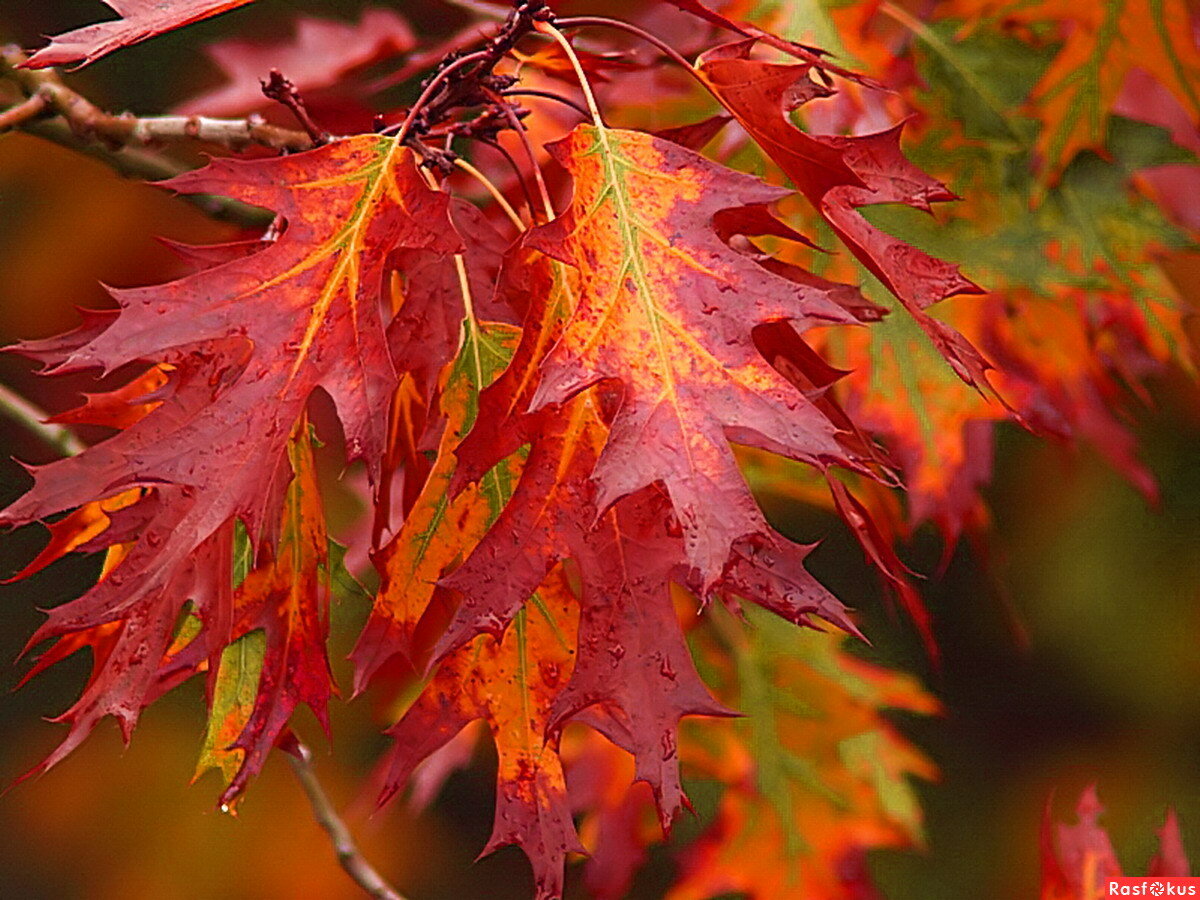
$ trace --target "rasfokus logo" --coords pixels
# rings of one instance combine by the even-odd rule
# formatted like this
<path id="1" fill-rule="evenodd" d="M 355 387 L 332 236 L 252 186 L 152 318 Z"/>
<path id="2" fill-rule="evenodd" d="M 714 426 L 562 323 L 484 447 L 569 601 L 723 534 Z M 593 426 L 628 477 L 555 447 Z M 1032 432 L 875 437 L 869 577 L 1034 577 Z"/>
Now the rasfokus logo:
<path id="1" fill-rule="evenodd" d="M 1200 877 L 1127 877 L 1111 878 L 1106 881 L 1106 893 L 1101 896 L 1110 898 L 1123 897 L 1149 897 L 1153 898 L 1186 897 L 1200 897 Z"/>

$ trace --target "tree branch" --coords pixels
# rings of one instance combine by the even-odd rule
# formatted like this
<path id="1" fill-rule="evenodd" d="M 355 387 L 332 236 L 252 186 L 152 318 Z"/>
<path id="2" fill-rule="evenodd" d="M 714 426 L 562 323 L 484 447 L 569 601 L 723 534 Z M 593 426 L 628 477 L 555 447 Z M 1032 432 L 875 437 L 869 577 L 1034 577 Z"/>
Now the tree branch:
<path id="1" fill-rule="evenodd" d="M 222 119 L 205 117 L 116 115 L 107 113 L 64 84 L 54 69 L 30 70 L 18 68 L 26 57 L 20 49 L 10 45 L 0 48 L 0 78 L 16 87 L 25 98 L 0 113 L 0 131 L 20 130 L 99 159 L 120 174 L 153 181 L 168 179 L 187 170 L 180 163 L 145 148 L 151 144 L 184 140 L 208 141 L 237 150 L 252 144 L 293 151 L 315 146 L 308 134 L 271 125 L 255 115 L 244 119 Z M 184 195 L 185 199 L 212 217 L 248 227 L 263 228 L 271 221 L 271 213 L 225 198 L 206 195 Z"/>
<path id="2" fill-rule="evenodd" d="M 287 757 L 310 802 L 317 822 L 329 835 L 339 863 L 352 879 L 370 896 L 379 900 L 404 900 L 403 896 L 388 884 L 377 871 L 363 856 L 346 825 L 338 814 L 319 781 L 312 766 L 312 751 L 293 736 L 285 748 Z"/>
<path id="3" fill-rule="evenodd" d="M 313 139 L 305 132 L 282 128 L 266 123 L 261 117 L 253 115 L 240 119 L 225 119 L 200 116 L 152 116 L 140 117 L 127 113 L 116 115 L 104 111 L 64 84 L 54 69 L 25 69 L 20 67 L 27 57 L 14 45 L 0 49 L 0 74 L 16 84 L 27 97 L 41 96 L 49 109 L 64 119 L 79 136 L 98 139 L 116 147 L 143 146 L 157 142 L 187 139 L 217 143 L 237 151 L 255 143 L 276 150 L 299 151 L 314 147 Z"/>
<path id="4" fill-rule="evenodd" d="M 40 94 L 35 94 L 0 113 L 0 132 L 20 127 L 26 123 L 41 117 L 48 108 L 48 103 L 45 97 Z"/>

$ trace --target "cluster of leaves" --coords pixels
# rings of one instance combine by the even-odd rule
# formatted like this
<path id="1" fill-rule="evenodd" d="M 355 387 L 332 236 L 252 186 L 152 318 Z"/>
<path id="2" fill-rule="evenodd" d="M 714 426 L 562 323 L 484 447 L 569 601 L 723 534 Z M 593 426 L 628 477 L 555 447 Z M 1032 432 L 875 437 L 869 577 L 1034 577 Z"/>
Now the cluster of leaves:
<path id="1" fill-rule="evenodd" d="M 142 709 L 182 680 L 206 672 L 211 711 L 201 762 L 226 774 L 222 805 L 235 802 L 303 703 L 325 724 L 333 686 L 327 652 L 330 587 L 345 576 L 326 529 L 307 413 L 315 391 L 333 399 L 348 460 L 364 464 L 374 503 L 368 550 L 382 581 L 353 655 L 355 692 L 375 682 L 399 698 L 380 795 L 399 794 L 423 761 L 453 758 L 470 722 L 485 721 L 499 755 L 493 848 L 515 842 L 532 860 L 538 897 L 560 896 L 566 855 L 587 849 L 596 896 L 621 896 L 650 841 L 642 815 L 652 805 L 664 832 L 687 803 L 679 768 L 725 785 L 714 822 L 692 847 L 673 896 L 863 896 L 866 849 L 920 843 L 920 817 L 906 780 L 935 773 L 883 717 L 889 707 L 931 714 L 937 707 L 912 681 L 854 660 L 819 622 L 858 634 L 847 609 L 805 570 L 808 551 L 769 526 L 747 483 L 774 483 L 835 509 L 937 651 L 896 539 L 928 520 L 952 543 L 987 520 L 979 492 L 990 472 L 991 423 L 1012 418 L 1039 432 L 1092 441 L 1149 495 L 1154 485 L 1137 458 L 1117 404 L 1154 371 L 1191 366 L 1185 312 L 1154 255 L 1188 240 L 1151 169 L 1194 161 L 1165 128 L 1196 114 L 1197 53 L 1184 0 L 1091 5 L 953 0 L 923 19 L 895 4 L 733 3 L 720 12 L 692 0 L 636 8 L 637 25 L 593 17 L 561 18 L 540 2 L 519 3 L 482 39 L 477 25 L 421 51 L 397 17 L 372 14 L 358 26 L 302 24 L 293 47 L 228 46 L 214 53 L 233 78 L 303 59 L 301 86 L 323 87 L 369 62 L 400 57 L 399 81 L 425 60 L 435 64 L 411 109 L 382 111 L 378 131 L 327 140 L 300 154 L 214 161 L 167 184 L 177 192 L 221 195 L 275 213 L 269 233 L 226 245 L 178 248 L 193 273 L 163 285 L 113 291 L 119 312 L 89 312 L 76 332 L 17 348 L 56 371 L 138 369 L 138 377 L 57 418 L 117 429 L 83 454 L 33 470 L 34 487 L 0 515 L 6 525 L 53 520 L 50 544 L 21 576 L 74 551 L 108 553 L 102 579 L 79 599 L 53 609 L 28 646 L 52 640 L 33 671 L 89 647 L 94 669 L 79 701 L 61 716 L 69 734 L 35 772 L 59 762 L 107 715 L 129 736 Z M 122 18 L 58 36 L 29 65 L 76 63 L 251 1 L 110 2 Z M 592 26 L 627 32 L 612 52 L 572 49 L 561 33 Z M 206 99 L 223 112 L 245 112 L 255 97 L 236 84 Z M 692 65 L 652 35 L 668 28 L 679 47 L 707 46 Z M 623 48 L 629 32 L 648 40 L 662 61 Z M 741 711 L 746 722 L 679 722 Z M 651 797 L 626 789 L 629 778 L 649 784 Z M 1161 64 L 1142 65 L 1149 39 Z"/>

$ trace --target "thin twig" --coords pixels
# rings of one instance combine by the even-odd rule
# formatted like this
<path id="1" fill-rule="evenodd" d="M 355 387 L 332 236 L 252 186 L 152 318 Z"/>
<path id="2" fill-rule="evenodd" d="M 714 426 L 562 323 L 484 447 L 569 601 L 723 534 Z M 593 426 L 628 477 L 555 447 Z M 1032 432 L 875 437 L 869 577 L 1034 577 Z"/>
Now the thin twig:
<path id="1" fill-rule="evenodd" d="M 503 91 L 501 95 L 505 97 L 522 96 L 534 97 L 556 101 L 569 107 L 586 119 L 590 117 L 589 111 L 584 107 L 573 100 L 550 91 L 520 88 L 522 89 L 511 89 Z"/>
<path id="2" fill-rule="evenodd" d="M 22 132 L 44 139 L 97 160 L 121 175 L 144 181 L 165 181 L 187 170 L 184 166 L 153 151 L 130 148 L 112 149 L 102 144 L 84 139 L 75 134 L 62 118 L 30 122 L 21 128 Z M 242 227 L 260 230 L 270 224 L 272 213 L 226 197 L 204 194 L 185 194 L 179 198 L 195 206 L 211 218 L 236 224 Z"/>
<path id="3" fill-rule="evenodd" d="M 69 429 L 59 424 L 45 422 L 49 414 L 3 385 L 0 385 L 0 412 L 21 424 L 27 430 L 58 451 L 64 456 L 75 456 L 85 449 L 83 442 Z"/>
<path id="4" fill-rule="evenodd" d="M 261 137 L 299 149 L 308 136 L 246 120 L 227 120 L 172 116 L 141 118 L 109 115 L 63 84 L 53 69 L 27 70 L 16 68 L 25 57 L 19 49 L 10 46 L 0 49 L 0 77 L 18 87 L 27 98 L 0 113 L 0 132 L 16 129 L 96 158 L 120 174 L 148 181 L 167 180 L 184 172 L 188 168 L 163 155 L 137 145 L 156 140 L 200 138 L 236 147 Z M 184 199 L 212 217 L 247 227 L 262 228 L 270 221 L 270 213 L 225 197 L 206 195 L 185 195 Z"/>
<path id="5" fill-rule="evenodd" d="M 329 836 L 340 865 L 355 882 L 370 896 L 379 900 L 404 900 L 403 896 L 394 889 L 363 856 L 345 823 L 337 812 L 316 775 L 313 767 L 311 749 L 295 739 L 292 747 L 285 753 L 311 805 L 315 819 Z"/>
<path id="6" fill-rule="evenodd" d="M 549 36 L 558 43 L 574 69 L 576 75 L 588 109 L 597 129 L 604 129 L 605 124 L 584 69 L 570 42 L 561 31 L 549 22 L 538 22 L 535 27 L 540 32 Z"/>
<path id="7" fill-rule="evenodd" d="M 297 120 L 314 145 L 324 145 L 332 139 L 329 133 L 317 125 L 310 115 L 299 91 L 293 82 L 277 69 L 270 69 L 268 80 L 260 82 L 263 95 L 285 106 Z"/>
<path id="8" fill-rule="evenodd" d="M 553 220 L 555 216 L 547 187 L 525 127 L 511 105 L 505 101 L 498 95 L 492 94 L 493 98 L 498 105 L 502 113 L 508 118 L 511 128 L 521 142 L 534 177 L 542 202 L 546 222 Z M 538 221 L 540 217 L 537 210 L 531 205 L 530 212 L 534 220 Z"/>
<path id="9" fill-rule="evenodd" d="M 508 164 L 513 171 L 524 196 L 532 220 L 536 222 L 539 220 L 537 208 L 531 191 L 528 182 L 512 154 L 496 139 L 479 138 L 480 142 L 496 151 Z"/>
<path id="10" fill-rule="evenodd" d="M 457 59 L 435 74 L 411 108 L 396 132 L 398 142 L 403 143 L 430 99 L 440 89 L 447 78 L 459 69 L 482 60 L 486 57 L 485 51 L 480 50 Z M 389 128 L 380 132 L 385 134 L 393 129 Z"/>

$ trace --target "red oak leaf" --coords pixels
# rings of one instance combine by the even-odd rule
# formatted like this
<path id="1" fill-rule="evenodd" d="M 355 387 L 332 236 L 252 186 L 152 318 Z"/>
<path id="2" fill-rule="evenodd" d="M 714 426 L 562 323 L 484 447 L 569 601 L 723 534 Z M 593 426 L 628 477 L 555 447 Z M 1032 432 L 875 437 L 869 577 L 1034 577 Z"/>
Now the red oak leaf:
<path id="1" fill-rule="evenodd" d="M 271 544 L 289 480 L 286 445 L 313 391 L 321 387 L 335 400 L 352 457 L 367 457 L 369 471 L 378 475 L 388 405 L 396 380 L 379 305 L 389 255 L 403 247 L 437 247 L 452 253 L 460 244 L 447 215 L 446 196 L 425 186 L 408 152 L 387 138 L 369 136 L 340 141 L 301 155 L 249 162 L 220 160 L 170 183 L 176 190 L 223 194 L 277 211 L 287 225 L 277 241 L 162 286 L 114 291 L 120 315 L 89 315 L 77 333 L 20 348 L 62 370 L 117 367 L 140 359 L 164 362 L 168 381 L 146 397 L 159 405 L 123 431 L 79 455 L 34 470 L 34 487 L 0 515 L 0 522 L 17 525 L 140 487 L 150 489 L 144 499 L 119 513 L 126 527 L 109 526 L 88 549 L 136 540 L 121 563 L 80 599 L 54 608 L 30 644 L 118 622 L 123 626 L 103 666 L 76 705 L 60 718 L 72 725 L 68 737 L 42 767 L 52 764 L 80 742 L 104 714 L 117 717 L 127 738 L 142 707 L 155 695 L 158 672 L 181 610 L 187 602 L 209 633 L 205 651 L 213 663 L 229 637 L 234 617 L 229 584 L 231 532 L 235 518 L 244 523 L 253 545 Z"/>
<path id="2" fill-rule="evenodd" d="M 37 68 L 75 63 L 87 64 L 112 52 L 155 36 L 248 4 L 254 0 L 103 0 L 122 18 L 82 27 L 53 37 L 51 43 L 31 56 L 27 66 Z"/>
<path id="3" fill-rule="evenodd" d="M 830 88 L 809 78 L 815 67 L 810 63 L 777 64 L 750 58 L 755 39 L 719 47 L 700 56 L 698 72 L 715 97 L 737 118 L 751 136 L 785 172 L 865 268 L 877 277 L 901 302 L 962 379 L 982 391 L 987 389 L 986 371 L 990 365 L 959 333 L 924 312 L 932 304 L 955 294 L 983 292 L 960 272 L 957 266 L 938 259 L 876 228 L 857 210 L 864 205 L 897 202 L 928 211 L 932 202 L 955 199 L 955 195 L 906 159 L 899 146 L 901 126 L 865 136 L 813 136 L 802 131 L 789 122 L 787 112 L 813 99 L 831 94 Z"/>

